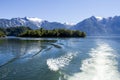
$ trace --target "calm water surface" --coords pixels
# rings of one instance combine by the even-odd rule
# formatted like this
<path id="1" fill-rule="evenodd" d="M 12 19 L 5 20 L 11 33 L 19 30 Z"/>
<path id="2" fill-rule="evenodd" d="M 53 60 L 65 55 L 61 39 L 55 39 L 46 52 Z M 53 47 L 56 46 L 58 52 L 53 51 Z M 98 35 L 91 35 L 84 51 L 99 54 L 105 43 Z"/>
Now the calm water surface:
<path id="1" fill-rule="evenodd" d="M 120 80 L 120 37 L 88 37 L 83 39 L 81 38 L 31 38 L 4 38 L 0 39 L 0 80 Z"/>

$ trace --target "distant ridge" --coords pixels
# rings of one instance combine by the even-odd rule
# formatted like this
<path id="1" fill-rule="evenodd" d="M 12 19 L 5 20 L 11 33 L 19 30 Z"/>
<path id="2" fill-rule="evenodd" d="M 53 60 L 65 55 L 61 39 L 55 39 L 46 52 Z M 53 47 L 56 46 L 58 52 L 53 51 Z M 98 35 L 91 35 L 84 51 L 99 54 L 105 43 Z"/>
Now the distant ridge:
<path id="1" fill-rule="evenodd" d="M 120 16 L 117 16 L 105 18 L 93 16 L 90 17 L 76 24 L 61 23 L 57 22 L 50 22 L 46 20 L 44 20 L 34 17 L 30 18 L 32 17 L 17 18 L 7 19 L 0 19 L 0 27 L 3 28 L 11 27 L 22 26 L 30 27 L 32 29 L 36 29 L 43 28 L 48 30 L 55 29 L 60 29 L 62 28 L 67 29 L 78 30 L 83 31 L 87 33 L 87 35 L 120 35 Z"/>
<path id="2" fill-rule="evenodd" d="M 0 27 L 5 28 L 11 27 L 22 26 L 30 27 L 31 29 L 35 29 L 42 28 L 49 29 L 62 28 L 69 28 L 70 25 L 66 24 L 64 24 L 57 22 L 50 22 L 46 20 L 44 20 L 34 17 L 27 17 L 21 18 L 17 17 L 19 18 L 5 19 L 0 19 Z"/>
<path id="3" fill-rule="evenodd" d="M 99 18 L 99 20 L 97 16 L 97 19 L 95 16 L 91 16 L 91 17 L 84 20 L 78 23 L 72 27 L 72 29 L 77 30 L 85 31 L 88 35 L 110 35 L 108 36 L 113 35 L 120 35 L 120 16 L 117 16 L 105 18 Z"/>

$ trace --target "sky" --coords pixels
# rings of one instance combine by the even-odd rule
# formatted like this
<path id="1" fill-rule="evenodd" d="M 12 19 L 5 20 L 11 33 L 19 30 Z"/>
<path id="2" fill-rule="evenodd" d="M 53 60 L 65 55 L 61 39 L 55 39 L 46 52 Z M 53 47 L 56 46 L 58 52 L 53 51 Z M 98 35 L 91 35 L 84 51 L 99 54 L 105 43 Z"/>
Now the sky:
<path id="1" fill-rule="evenodd" d="M 8 19 L 18 17 L 37 17 L 41 19 L 46 20 L 53 22 L 53 21 L 65 23 L 65 22 L 70 23 L 76 23 L 81 21 L 86 18 L 93 16 L 107 17 L 120 16 L 120 0 L 0 0 L 0 18 L 6 18 Z"/>

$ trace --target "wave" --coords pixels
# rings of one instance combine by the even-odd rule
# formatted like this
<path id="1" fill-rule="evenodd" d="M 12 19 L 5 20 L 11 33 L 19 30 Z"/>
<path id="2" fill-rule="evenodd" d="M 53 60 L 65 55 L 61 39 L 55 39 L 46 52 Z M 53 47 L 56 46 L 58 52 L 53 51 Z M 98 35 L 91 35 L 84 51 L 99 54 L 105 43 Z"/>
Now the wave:
<path id="1" fill-rule="evenodd" d="M 8 53 L 9 54 L 0 54 L 0 68 L 3 66 L 7 65 L 9 63 L 14 62 L 12 61 L 16 60 L 16 56 L 15 58 L 12 54 Z"/>
<path id="2" fill-rule="evenodd" d="M 57 48 L 63 48 L 59 45 L 54 43 L 50 44 Z"/>
<path id="3" fill-rule="evenodd" d="M 81 72 L 77 73 L 72 76 L 68 76 L 68 80 L 120 80 L 120 74 L 118 70 L 118 64 L 116 60 L 116 56 L 117 57 L 115 53 L 116 53 L 115 50 L 106 43 L 98 43 L 97 48 L 91 49 L 90 54 L 89 52 L 90 58 L 87 59 L 82 62 L 82 64 L 81 69 L 80 67 Z"/>
<path id="4" fill-rule="evenodd" d="M 74 57 L 78 54 L 76 53 L 69 53 L 65 54 L 65 55 L 58 58 L 53 58 L 47 59 L 47 64 L 50 70 L 54 71 L 58 71 L 58 70 L 63 68 L 68 65 L 69 65 L 70 62 L 73 58 Z"/>

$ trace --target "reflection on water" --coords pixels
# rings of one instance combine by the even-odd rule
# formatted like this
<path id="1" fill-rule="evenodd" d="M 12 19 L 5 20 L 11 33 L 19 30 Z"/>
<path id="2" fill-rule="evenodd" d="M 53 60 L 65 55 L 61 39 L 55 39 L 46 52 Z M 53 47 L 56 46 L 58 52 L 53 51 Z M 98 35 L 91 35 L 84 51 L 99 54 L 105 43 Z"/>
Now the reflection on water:
<path id="1" fill-rule="evenodd" d="M 37 41 L 25 40 L 20 40 L 14 39 L 11 39 L 7 40 L 3 40 L 5 41 L 0 40 L 2 41 L 0 45 L 2 46 L 0 46 L 1 52 L 0 53 L 0 57 L 1 61 L 0 59 L 1 63 L 0 61 L 0 67 L 17 59 L 22 58 L 22 59 L 26 58 L 30 58 L 35 56 L 41 52 L 41 51 L 47 47 L 49 46 L 46 46 L 52 43 L 50 42 L 49 44 L 49 41 L 45 40 L 46 41 L 42 40 Z M 54 42 L 53 40 L 52 42 Z"/>
<path id="2" fill-rule="evenodd" d="M 118 45 L 120 41 L 120 39 L 115 37 L 116 38 L 111 38 L 107 39 L 103 37 L 98 39 L 90 37 L 90 38 L 83 39 L 75 38 L 64 38 L 58 39 L 60 38 L 34 38 L 36 39 L 28 38 L 14 38 L 0 39 L 0 80 L 120 80 L 120 69 L 119 71 L 120 65 L 120 49 L 119 51 L 120 46 Z"/>

